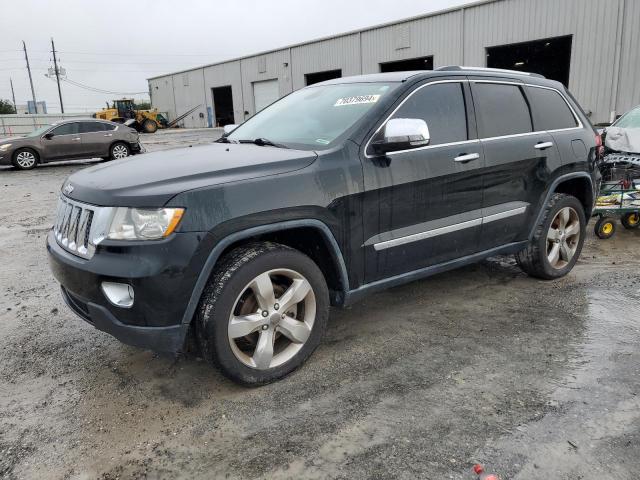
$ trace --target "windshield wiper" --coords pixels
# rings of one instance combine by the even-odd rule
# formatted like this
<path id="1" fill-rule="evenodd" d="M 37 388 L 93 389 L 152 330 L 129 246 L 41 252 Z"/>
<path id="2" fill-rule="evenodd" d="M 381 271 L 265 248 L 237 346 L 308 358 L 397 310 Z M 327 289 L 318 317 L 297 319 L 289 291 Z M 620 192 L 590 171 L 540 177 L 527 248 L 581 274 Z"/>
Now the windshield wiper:
<path id="1" fill-rule="evenodd" d="M 252 143 L 259 146 L 270 146 L 280 148 L 288 149 L 291 147 L 286 146 L 286 145 L 270 141 L 271 140 L 261 137 L 260 137 L 253 140 L 238 140 L 239 143 L 243 143 L 245 144 Z"/>

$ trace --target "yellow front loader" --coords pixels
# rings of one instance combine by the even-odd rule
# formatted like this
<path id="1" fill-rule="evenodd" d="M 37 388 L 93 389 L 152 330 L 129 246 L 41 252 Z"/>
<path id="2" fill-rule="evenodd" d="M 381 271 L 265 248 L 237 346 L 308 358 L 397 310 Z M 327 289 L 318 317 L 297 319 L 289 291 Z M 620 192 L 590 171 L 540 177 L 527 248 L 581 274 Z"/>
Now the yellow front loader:
<path id="1" fill-rule="evenodd" d="M 152 133 L 156 132 L 158 128 L 168 128 L 168 123 L 166 119 L 157 109 L 149 110 L 137 110 L 132 98 L 113 101 L 110 107 L 108 103 L 106 108 L 92 115 L 96 118 L 125 124 L 135 129 L 140 132 L 148 133 Z"/>

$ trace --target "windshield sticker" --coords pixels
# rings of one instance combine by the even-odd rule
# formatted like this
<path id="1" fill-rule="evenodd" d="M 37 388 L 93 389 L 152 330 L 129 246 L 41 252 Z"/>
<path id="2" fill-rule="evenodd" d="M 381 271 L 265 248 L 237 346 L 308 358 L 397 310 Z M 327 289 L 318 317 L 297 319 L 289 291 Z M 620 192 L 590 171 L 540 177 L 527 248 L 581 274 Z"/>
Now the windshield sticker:
<path id="1" fill-rule="evenodd" d="M 315 140 L 316 142 L 317 143 L 325 145 L 327 145 L 331 142 L 330 141 L 325 139 L 320 138 Z"/>
<path id="2" fill-rule="evenodd" d="M 338 99 L 334 105 L 335 107 L 339 106 L 352 105 L 367 104 L 376 103 L 380 99 L 381 95 L 377 94 L 378 95 L 363 95 L 347 97 L 342 98 Z"/>

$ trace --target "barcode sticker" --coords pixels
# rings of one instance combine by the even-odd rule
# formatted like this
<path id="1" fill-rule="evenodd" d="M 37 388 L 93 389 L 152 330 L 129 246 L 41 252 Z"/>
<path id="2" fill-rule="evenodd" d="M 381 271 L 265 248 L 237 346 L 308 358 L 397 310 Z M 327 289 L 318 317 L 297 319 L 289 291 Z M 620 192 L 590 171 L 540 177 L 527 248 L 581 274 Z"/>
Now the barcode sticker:
<path id="1" fill-rule="evenodd" d="M 354 96 L 341 98 L 337 100 L 334 106 L 343 106 L 352 105 L 365 104 L 376 103 L 380 99 L 381 95 L 361 95 L 359 96 Z"/>

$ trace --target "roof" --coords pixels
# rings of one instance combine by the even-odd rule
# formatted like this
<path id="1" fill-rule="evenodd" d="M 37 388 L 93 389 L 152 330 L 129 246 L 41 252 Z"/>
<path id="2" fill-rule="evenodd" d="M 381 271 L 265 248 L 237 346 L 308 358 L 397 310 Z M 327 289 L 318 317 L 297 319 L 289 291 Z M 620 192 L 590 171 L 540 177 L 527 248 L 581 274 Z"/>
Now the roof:
<path id="1" fill-rule="evenodd" d="M 147 78 L 148 81 L 209 67 L 251 58 L 288 49 L 294 48 L 355 34 L 362 33 L 381 28 L 409 22 L 411 21 L 434 17 L 453 12 L 462 11 L 466 9 L 486 4 L 494 3 L 502 0 L 477 0 L 455 7 L 448 8 L 432 12 L 383 23 L 361 29 L 349 31 L 333 35 L 318 38 L 307 41 L 242 56 L 202 65 L 197 66 Z"/>
<path id="2" fill-rule="evenodd" d="M 330 85 L 354 83 L 399 82 L 404 82 L 410 79 L 419 80 L 425 78 L 439 77 L 466 76 L 494 78 L 497 77 L 504 79 L 518 80 L 540 85 L 558 85 L 558 82 L 547 79 L 541 75 L 532 73 L 509 70 L 476 67 L 454 66 L 447 66 L 438 68 L 434 70 L 426 70 L 369 74 L 337 78 L 314 84 L 305 88 L 311 88 L 321 85 Z"/>

